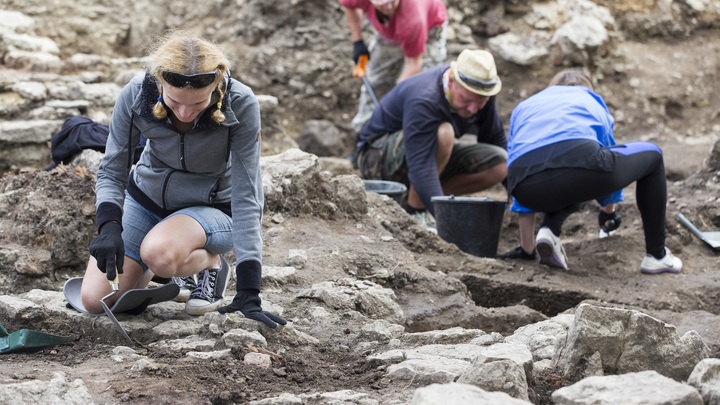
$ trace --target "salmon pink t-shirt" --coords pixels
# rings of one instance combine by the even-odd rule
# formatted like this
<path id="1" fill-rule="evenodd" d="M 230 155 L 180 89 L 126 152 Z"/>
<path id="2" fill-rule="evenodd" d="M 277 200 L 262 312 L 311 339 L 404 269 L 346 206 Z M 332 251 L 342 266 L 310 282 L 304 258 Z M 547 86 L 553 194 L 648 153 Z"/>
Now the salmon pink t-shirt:
<path id="1" fill-rule="evenodd" d="M 447 10 L 442 0 L 401 0 L 394 14 L 383 23 L 379 18 L 379 13 L 369 0 L 338 0 L 343 7 L 354 9 L 362 9 L 369 22 L 383 39 L 400 47 L 406 57 L 417 57 L 424 53 L 430 29 L 441 26 L 447 18 Z"/>

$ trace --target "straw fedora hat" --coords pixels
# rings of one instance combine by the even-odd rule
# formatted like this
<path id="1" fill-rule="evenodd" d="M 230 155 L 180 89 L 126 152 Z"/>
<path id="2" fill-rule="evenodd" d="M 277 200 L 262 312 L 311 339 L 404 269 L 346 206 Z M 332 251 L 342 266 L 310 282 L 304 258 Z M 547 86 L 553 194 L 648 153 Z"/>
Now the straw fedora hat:
<path id="1" fill-rule="evenodd" d="M 497 94 L 501 91 L 502 83 L 498 75 L 495 63 L 494 58 L 490 52 L 483 50 L 472 50 L 466 49 L 461 52 L 456 61 L 451 62 L 451 67 L 455 81 L 469 91 L 484 96 L 492 96 Z"/>

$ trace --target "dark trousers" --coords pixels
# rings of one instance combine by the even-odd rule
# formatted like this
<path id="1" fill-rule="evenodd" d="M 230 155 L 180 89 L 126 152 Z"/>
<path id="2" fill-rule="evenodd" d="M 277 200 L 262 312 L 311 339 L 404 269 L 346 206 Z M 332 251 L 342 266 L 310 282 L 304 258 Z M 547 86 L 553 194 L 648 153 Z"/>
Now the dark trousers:
<path id="1" fill-rule="evenodd" d="M 612 193 L 636 182 L 636 198 L 642 221 L 647 252 L 657 257 L 662 257 L 665 245 L 665 223 L 667 192 L 666 178 L 662 153 L 655 145 L 645 142 L 635 142 L 603 149 L 598 153 L 612 153 L 615 164 L 614 170 L 607 172 L 576 168 L 549 169 L 529 176 L 519 183 L 513 191 L 513 195 L 522 205 L 535 211 L 545 213 L 542 223 L 559 236 L 562 225 L 569 215 L 579 210 L 583 203 Z"/>

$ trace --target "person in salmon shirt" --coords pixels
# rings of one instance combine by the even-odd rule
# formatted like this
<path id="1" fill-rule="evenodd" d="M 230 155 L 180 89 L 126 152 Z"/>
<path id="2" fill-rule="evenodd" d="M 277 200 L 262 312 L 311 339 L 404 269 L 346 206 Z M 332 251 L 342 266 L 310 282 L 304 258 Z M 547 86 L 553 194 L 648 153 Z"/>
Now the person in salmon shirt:
<path id="1" fill-rule="evenodd" d="M 447 55 L 446 42 L 447 10 L 442 0 L 339 0 L 349 27 L 353 46 L 352 59 L 356 65 L 361 56 L 367 56 L 366 76 L 376 95 L 378 100 L 398 83 L 423 70 L 446 63 Z M 375 107 L 366 86 L 361 86 L 358 112 L 352 121 L 353 130 L 359 134 L 363 126 L 369 119 Z M 363 36 L 363 14 L 372 29 L 372 36 L 367 46 Z"/>

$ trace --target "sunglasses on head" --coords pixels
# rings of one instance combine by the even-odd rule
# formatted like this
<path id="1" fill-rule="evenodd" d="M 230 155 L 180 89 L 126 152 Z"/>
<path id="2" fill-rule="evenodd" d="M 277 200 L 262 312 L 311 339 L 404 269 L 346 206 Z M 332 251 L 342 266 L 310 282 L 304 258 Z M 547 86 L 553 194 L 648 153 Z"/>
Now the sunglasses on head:
<path id="1" fill-rule="evenodd" d="M 215 71 L 188 75 L 170 71 L 162 71 L 162 76 L 165 81 L 173 87 L 182 88 L 189 86 L 197 89 L 206 87 L 213 83 L 216 80 L 218 69 L 213 70 Z"/>
<path id="2" fill-rule="evenodd" d="M 478 89 L 485 90 L 489 90 L 493 88 L 498 84 L 497 80 L 489 81 L 484 81 L 476 79 L 471 78 L 458 71 L 458 76 L 463 82 L 471 87 Z"/>

